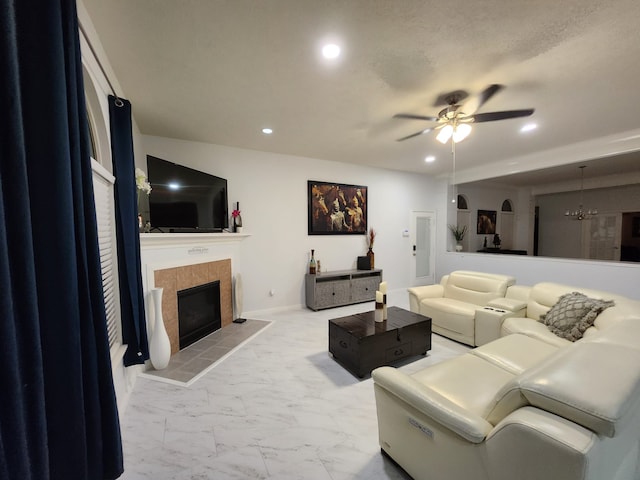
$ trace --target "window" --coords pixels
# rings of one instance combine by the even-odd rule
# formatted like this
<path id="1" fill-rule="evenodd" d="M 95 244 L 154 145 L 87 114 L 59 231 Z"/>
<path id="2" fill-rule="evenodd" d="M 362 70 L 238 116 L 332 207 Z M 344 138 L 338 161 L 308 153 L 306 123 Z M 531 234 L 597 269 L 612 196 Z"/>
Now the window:
<path id="1" fill-rule="evenodd" d="M 104 301 L 107 319 L 107 330 L 112 359 L 112 363 L 116 360 L 116 356 L 125 354 L 122 341 L 117 259 L 117 248 L 115 228 L 115 215 L 114 188 L 115 178 L 112 174 L 111 156 L 106 121 L 103 112 L 104 105 L 100 102 L 94 81 L 84 65 L 83 72 L 88 124 L 91 144 L 92 166 L 92 173 L 101 265 Z"/>
<path id="2" fill-rule="evenodd" d="M 503 201 L 501 209 L 502 212 L 513 212 L 513 206 L 511 200 L 507 199 Z"/>
<path id="3" fill-rule="evenodd" d="M 109 342 L 109 346 L 112 351 L 119 348 L 122 342 L 121 337 L 121 329 L 117 275 L 117 260 L 114 218 L 114 188 L 115 178 L 92 158 L 93 179 L 100 257 L 100 261 L 102 273 L 103 292 L 107 321 L 107 326 Z"/>
<path id="4" fill-rule="evenodd" d="M 468 204 L 467 200 L 465 196 L 459 194 L 457 197 L 457 208 L 460 210 L 468 210 Z"/>

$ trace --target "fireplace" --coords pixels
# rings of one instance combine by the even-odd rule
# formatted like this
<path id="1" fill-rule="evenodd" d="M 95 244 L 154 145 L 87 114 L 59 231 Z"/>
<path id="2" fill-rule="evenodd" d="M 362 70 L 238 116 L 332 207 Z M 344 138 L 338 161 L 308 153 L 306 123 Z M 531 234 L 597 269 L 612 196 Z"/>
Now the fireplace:
<path id="1" fill-rule="evenodd" d="M 178 352 L 181 348 L 180 343 L 178 303 L 178 292 L 214 282 L 219 281 L 220 328 L 224 328 L 233 322 L 231 260 L 224 259 L 208 262 L 187 264 L 175 267 L 153 270 L 154 286 L 163 289 L 163 319 L 171 344 L 172 355 Z"/>
<path id="2" fill-rule="evenodd" d="M 177 292 L 178 306 L 179 349 L 183 349 L 200 339 L 213 332 L 221 328 L 220 287 L 220 281 L 216 281 L 182 290 Z"/>

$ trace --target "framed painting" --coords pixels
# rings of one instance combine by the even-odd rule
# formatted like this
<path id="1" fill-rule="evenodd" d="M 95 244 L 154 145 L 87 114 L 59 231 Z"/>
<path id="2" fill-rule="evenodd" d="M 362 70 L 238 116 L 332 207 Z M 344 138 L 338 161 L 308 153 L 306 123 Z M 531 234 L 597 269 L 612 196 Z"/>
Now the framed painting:
<path id="1" fill-rule="evenodd" d="M 478 210 L 477 217 L 477 234 L 496 234 L 496 222 L 497 212 L 492 210 Z"/>
<path id="2" fill-rule="evenodd" d="M 308 235 L 347 235 L 352 234 L 365 235 L 368 229 L 367 220 L 367 200 L 368 190 L 366 186 L 324 182 L 308 180 Z"/>

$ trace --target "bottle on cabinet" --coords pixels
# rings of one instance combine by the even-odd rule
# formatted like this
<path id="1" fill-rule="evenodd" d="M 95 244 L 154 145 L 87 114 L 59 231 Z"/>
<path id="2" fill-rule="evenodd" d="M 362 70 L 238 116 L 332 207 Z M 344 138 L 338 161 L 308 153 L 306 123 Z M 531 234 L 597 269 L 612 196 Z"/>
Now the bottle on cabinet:
<path id="1" fill-rule="evenodd" d="M 316 262 L 314 254 L 315 250 L 313 248 L 311 251 L 311 257 L 309 265 L 309 274 L 316 274 Z"/>

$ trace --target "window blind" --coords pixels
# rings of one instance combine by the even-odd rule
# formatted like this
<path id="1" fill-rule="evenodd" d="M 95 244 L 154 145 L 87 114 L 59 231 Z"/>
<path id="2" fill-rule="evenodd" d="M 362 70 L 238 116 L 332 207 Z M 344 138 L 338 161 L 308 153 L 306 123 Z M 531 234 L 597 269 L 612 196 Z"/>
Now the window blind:
<path id="1" fill-rule="evenodd" d="M 118 287 L 115 228 L 114 219 L 114 186 L 115 178 L 99 164 L 92 159 L 93 178 L 100 256 L 102 274 L 103 292 L 107 321 L 107 328 L 110 348 L 112 351 L 120 346 L 122 342 L 119 306 L 119 292 Z"/>

